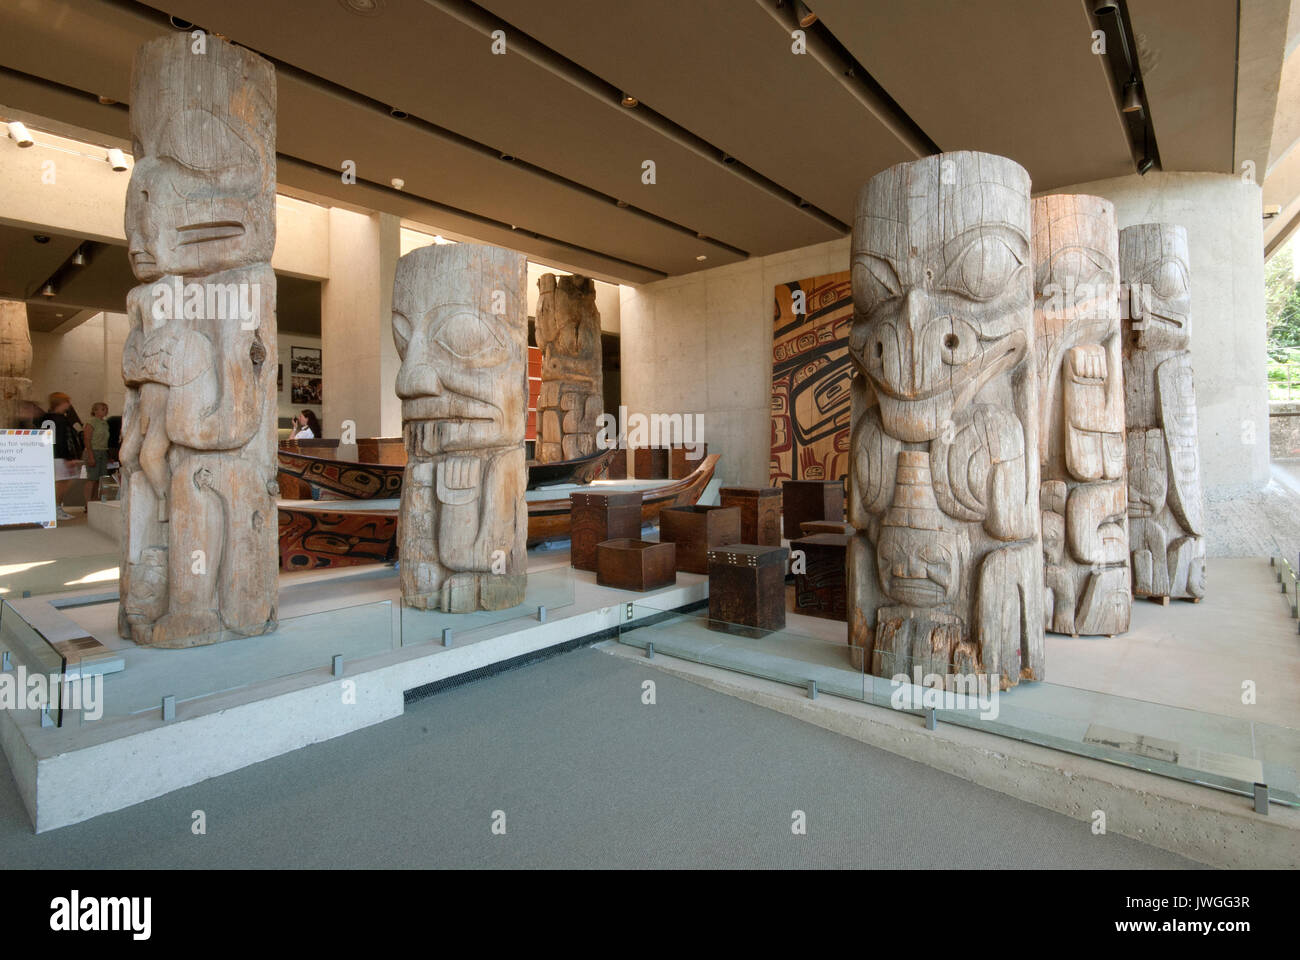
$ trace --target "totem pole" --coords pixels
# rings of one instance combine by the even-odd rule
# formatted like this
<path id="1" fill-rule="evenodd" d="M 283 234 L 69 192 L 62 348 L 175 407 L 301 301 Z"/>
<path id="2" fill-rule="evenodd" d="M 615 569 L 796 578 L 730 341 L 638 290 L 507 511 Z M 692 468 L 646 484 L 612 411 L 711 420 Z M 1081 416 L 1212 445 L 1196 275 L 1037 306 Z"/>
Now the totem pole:
<path id="1" fill-rule="evenodd" d="M 26 397 L 31 384 L 32 349 L 29 330 L 26 304 L 18 301 L 0 300 L 0 429 L 15 428 L 20 402 Z"/>
<path id="2" fill-rule="evenodd" d="M 527 404 L 525 361 L 527 341 L 526 260 L 521 254 L 490 246 L 463 243 L 419 248 L 398 260 L 393 295 L 393 331 L 401 363 L 395 387 L 402 404 L 403 433 L 408 456 L 400 504 L 398 543 L 403 604 L 455 613 L 511 608 L 524 602 L 527 564 L 526 467 L 524 445 Z"/>
<path id="3" fill-rule="evenodd" d="M 149 41 L 138 50 L 132 77 L 131 121 L 135 159 L 127 194 L 125 223 L 130 264 L 141 283 L 127 294 L 130 328 L 123 352 L 125 399 L 122 446 L 124 536 L 119 631 L 143 646 L 185 647 L 271 631 L 276 625 L 278 574 L 276 480 L 276 279 L 269 263 L 275 243 L 275 74 L 270 63 L 246 49 L 202 33 L 174 34 Z"/>
<path id="4" fill-rule="evenodd" d="M 1120 276 L 1128 291 L 1128 316 L 1124 323 L 1123 359 L 1127 430 L 1128 500 L 1133 594 L 1167 602 L 1170 597 L 1199 601 L 1205 594 L 1204 510 L 1200 478 L 1195 391 L 1189 350 L 1191 333 L 1187 234 L 1182 226 L 1150 223 L 1127 227 L 1119 233 Z"/>
<path id="5" fill-rule="evenodd" d="M 594 453 L 597 422 L 603 411 L 601 330 L 594 281 L 578 275 L 557 277 L 549 272 L 538 279 L 539 294 L 536 324 L 536 341 L 542 353 L 542 379 L 538 404 L 538 437 L 535 459 L 541 463 L 580 458 Z"/>
<path id="6" fill-rule="evenodd" d="M 1040 412 L 1039 434 L 1045 597 L 1045 626 L 1048 631 L 1073 635 L 1113 635 L 1128 630 L 1131 602 L 1129 575 L 1125 465 L 1123 367 L 1120 325 L 1118 241 L 1113 204 L 1101 198 L 1083 195 L 1050 195 L 1033 200 L 1033 258 L 1035 273 L 1035 321 Z"/>
<path id="7" fill-rule="evenodd" d="M 849 546 L 849 640 L 856 664 L 867 656 L 870 672 L 878 676 L 994 674 L 1003 688 L 1044 675 L 1042 553 L 1040 540 L 1037 377 L 1033 362 L 1033 277 L 1030 254 L 1030 180 L 1024 169 L 1003 156 L 959 151 L 897 165 L 872 178 L 859 194 L 852 241 L 852 276 L 855 316 L 850 342 L 854 379 L 850 521 L 856 529 Z"/>

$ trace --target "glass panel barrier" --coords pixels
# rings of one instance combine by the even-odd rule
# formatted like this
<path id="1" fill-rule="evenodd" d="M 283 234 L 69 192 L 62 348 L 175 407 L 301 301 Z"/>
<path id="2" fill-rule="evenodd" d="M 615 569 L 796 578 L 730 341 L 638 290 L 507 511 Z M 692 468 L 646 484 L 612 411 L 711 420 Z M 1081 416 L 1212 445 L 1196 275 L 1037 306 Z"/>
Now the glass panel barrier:
<path id="1" fill-rule="evenodd" d="M 62 679 L 65 669 L 65 659 L 20 614 L 7 600 L 0 600 L 0 658 L 7 654 L 6 670 L 14 675 L 14 687 L 12 692 L 16 699 L 11 709 L 32 709 L 44 705 L 49 707 L 49 717 L 55 726 L 61 726 L 63 721 L 62 698 Z M 17 682 L 21 668 L 23 683 Z M 38 676 L 43 679 L 32 684 Z"/>
<path id="2" fill-rule="evenodd" d="M 115 592 L 118 586 L 120 554 L 113 553 L 5 564 L 0 564 L 0 596 L 11 599 L 65 592 L 86 591 Z"/>
<path id="3" fill-rule="evenodd" d="M 619 642 L 643 649 L 653 642 L 655 652 L 772 681 L 806 688 L 815 679 L 817 691 L 922 716 L 933 707 L 936 720 L 1249 796 L 1255 783 L 1267 783 L 1270 800 L 1300 807 L 1300 731 L 1286 727 L 1049 683 L 1023 681 L 1008 691 L 953 664 L 927 666 L 919 679 L 911 669 L 898 669 L 889 653 L 878 656 L 874 665 L 880 677 L 863 671 L 874 664 L 855 665 L 847 642 L 786 629 L 748 637 L 708 617 L 707 611 L 662 610 L 637 602 L 633 619 L 620 627 Z"/>
<path id="4" fill-rule="evenodd" d="M 516 621 L 537 621 L 538 607 L 545 607 L 549 614 L 574 603 L 575 591 L 572 567 L 565 565 L 529 572 L 524 602 L 511 608 L 499 610 L 480 610 L 469 613 L 449 613 L 439 610 L 423 610 L 403 604 L 400 609 L 400 643 L 404 647 L 443 641 L 443 630 L 451 629 L 453 644 L 472 638 L 490 627 L 497 627 L 493 634 L 501 632 L 500 625 Z"/>

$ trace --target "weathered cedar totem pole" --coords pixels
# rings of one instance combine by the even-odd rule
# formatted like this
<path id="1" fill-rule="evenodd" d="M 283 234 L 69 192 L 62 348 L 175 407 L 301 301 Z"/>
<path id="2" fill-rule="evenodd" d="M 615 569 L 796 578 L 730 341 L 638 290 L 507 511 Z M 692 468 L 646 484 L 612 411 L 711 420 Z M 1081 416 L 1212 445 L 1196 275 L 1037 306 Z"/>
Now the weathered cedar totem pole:
<path id="1" fill-rule="evenodd" d="M 1050 195 L 1033 200 L 1033 259 L 1035 270 L 1035 319 L 1040 412 L 1039 443 L 1046 630 L 1063 634 L 1112 635 L 1128 630 L 1131 602 L 1129 574 L 1125 468 L 1123 368 L 1120 324 L 1118 242 L 1113 204 L 1087 195 Z"/>
<path id="2" fill-rule="evenodd" d="M 464 243 L 419 248 L 398 260 L 393 297 L 393 332 L 402 361 L 396 383 L 408 456 L 400 505 L 398 543 L 403 602 L 409 606 L 457 613 L 514 607 L 524 601 L 527 563 L 526 467 L 524 445 L 527 404 L 525 360 L 527 341 L 526 261 L 523 255 L 495 247 Z"/>
<path id="3" fill-rule="evenodd" d="M 15 427 L 20 401 L 26 396 L 31 385 L 32 350 L 26 304 L 18 301 L 0 300 L 0 429 Z"/>
<path id="4" fill-rule="evenodd" d="M 849 548 L 849 640 L 856 660 L 868 654 L 875 675 L 979 673 L 998 675 L 1003 687 L 1044 676 L 1042 547 L 1040 541 L 1037 377 L 1032 363 L 1033 289 L 1030 243 L 1030 180 L 1023 168 L 1001 156 L 959 151 L 897 165 L 872 178 L 859 194 L 852 241 L 852 275 L 855 315 L 849 348 L 857 373 L 854 379 L 850 521 L 856 529 Z"/>
<path id="5" fill-rule="evenodd" d="M 1171 597 L 1198 600 L 1205 595 L 1205 548 L 1194 384 L 1190 356 L 1189 262 L 1186 231 L 1181 226 L 1150 223 L 1126 228 L 1119 233 L 1120 277 L 1129 290 L 1128 318 L 1124 322 L 1123 358 L 1128 436 L 1128 509 L 1134 595 L 1165 600 Z"/>
<path id="6" fill-rule="evenodd" d="M 594 281 L 583 276 L 557 276 L 547 273 L 538 279 L 539 294 L 536 324 L 536 340 L 542 354 L 542 379 L 538 404 L 538 437 L 535 460 L 545 463 L 588 456 L 594 452 L 597 422 L 603 410 L 601 330 Z"/>
<path id="7" fill-rule="evenodd" d="M 130 263 L 140 284 L 128 294 L 129 332 L 122 359 L 127 390 L 121 453 L 124 483 L 124 543 L 119 631 L 144 646 L 186 647 L 275 629 L 277 602 L 276 372 L 277 368 L 276 281 L 270 262 L 275 240 L 275 74 L 267 60 L 216 37 L 176 34 L 147 42 L 137 53 L 132 79 L 131 120 L 135 161 L 128 189 L 125 223 Z"/>

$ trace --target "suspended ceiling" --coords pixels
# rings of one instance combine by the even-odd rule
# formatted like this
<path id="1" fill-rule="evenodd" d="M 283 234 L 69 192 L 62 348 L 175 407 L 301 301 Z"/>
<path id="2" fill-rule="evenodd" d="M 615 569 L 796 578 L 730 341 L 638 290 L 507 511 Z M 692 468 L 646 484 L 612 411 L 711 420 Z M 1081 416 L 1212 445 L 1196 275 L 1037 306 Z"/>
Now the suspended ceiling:
<path id="1" fill-rule="evenodd" d="M 7 0 L 0 8 L 0 103 L 113 139 L 127 138 L 130 62 L 139 43 L 173 29 L 167 15 L 183 18 L 271 57 L 278 65 L 280 188 L 347 205 L 391 212 L 618 282 L 642 282 L 834 239 L 847 231 L 857 190 L 874 172 L 933 150 L 980 149 L 1010 156 L 1028 168 L 1037 191 L 1131 172 L 1134 160 L 1104 63 L 1089 49 L 1094 22 L 1086 0 L 910 0 L 906 3 L 821 0 L 809 3 L 822 20 L 808 35 L 828 39 L 803 56 L 791 52 L 791 10 L 776 0 L 657 0 L 647 3 L 600 0 L 375 0 L 377 15 L 360 15 L 344 0 L 191 0 L 147 4 L 123 0 Z M 1165 168 L 1233 170 L 1236 3 L 1196 0 L 1198 17 L 1187 17 L 1185 0 L 1128 0 L 1134 27 L 1161 57 L 1148 92 Z M 358 185 L 345 186 L 337 173 L 346 159 L 356 162 Z M 841 53 L 856 59 L 865 76 L 845 78 Z M 505 30 L 507 53 L 493 55 L 491 32 Z M 642 183 L 645 161 L 654 161 L 656 183 Z M 623 91 L 640 99 L 634 110 L 619 105 Z"/>

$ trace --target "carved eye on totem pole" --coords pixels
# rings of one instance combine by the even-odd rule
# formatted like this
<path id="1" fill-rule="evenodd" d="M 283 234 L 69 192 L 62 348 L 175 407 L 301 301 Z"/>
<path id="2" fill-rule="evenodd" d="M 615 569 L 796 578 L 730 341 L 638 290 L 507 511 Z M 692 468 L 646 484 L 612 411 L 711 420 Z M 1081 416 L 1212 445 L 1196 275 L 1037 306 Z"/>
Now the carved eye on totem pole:
<path id="1" fill-rule="evenodd" d="M 394 338 L 401 361 L 395 389 L 402 402 L 402 419 L 419 432 L 421 447 L 430 454 L 518 443 L 523 438 L 526 401 L 512 373 L 523 360 L 527 333 L 518 277 L 503 275 L 516 269 L 508 264 L 488 263 L 496 249 L 467 244 L 427 247 L 399 259 L 394 288 L 392 320 Z"/>

